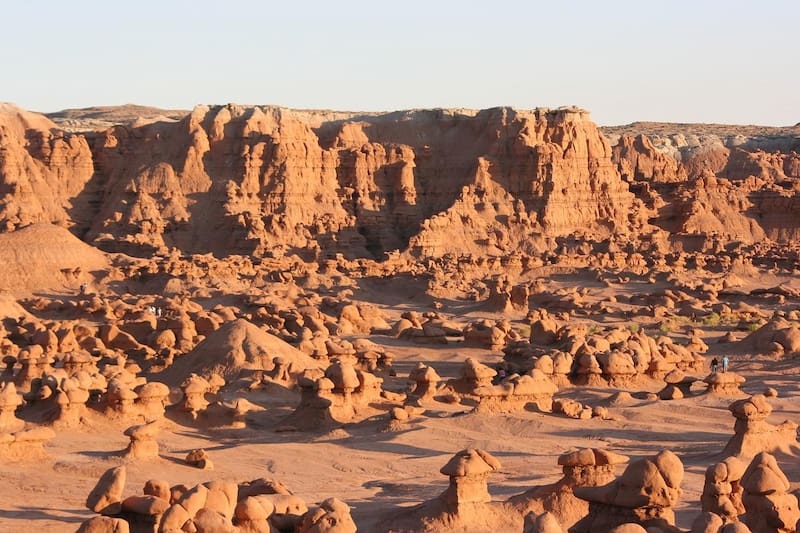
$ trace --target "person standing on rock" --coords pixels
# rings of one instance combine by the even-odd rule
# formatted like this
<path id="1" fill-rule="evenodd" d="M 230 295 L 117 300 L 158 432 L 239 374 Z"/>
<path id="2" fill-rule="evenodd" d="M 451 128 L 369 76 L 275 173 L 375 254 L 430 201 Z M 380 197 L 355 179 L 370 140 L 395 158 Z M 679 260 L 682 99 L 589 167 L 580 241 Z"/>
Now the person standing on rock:
<path id="1" fill-rule="evenodd" d="M 711 362 L 711 369 L 712 373 L 717 373 L 718 368 L 719 364 L 719 360 L 715 357 L 714 357 Z"/>
<path id="2" fill-rule="evenodd" d="M 722 360 L 722 372 L 725 373 L 726 373 L 729 365 L 729 360 L 728 356 L 724 356 Z"/>

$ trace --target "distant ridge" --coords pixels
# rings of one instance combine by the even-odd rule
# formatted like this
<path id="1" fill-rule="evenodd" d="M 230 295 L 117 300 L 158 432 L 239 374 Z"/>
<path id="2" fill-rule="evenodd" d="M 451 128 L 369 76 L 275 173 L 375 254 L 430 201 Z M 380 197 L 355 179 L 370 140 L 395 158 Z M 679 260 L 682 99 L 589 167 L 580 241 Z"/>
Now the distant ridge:
<path id="1" fill-rule="evenodd" d="M 661 136 L 677 134 L 704 135 L 716 135 L 722 137 L 741 135 L 750 137 L 755 136 L 787 136 L 800 135 L 800 123 L 790 126 L 782 127 L 751 125 L 716 124 L 694 123 L 679 123 L 638 121 L 626 125 L 606 126 L 598 127 L 605 135 L 637 135 L 642 134 L 652 136 Z"/>
<path id="2" fill-rule="evenodd" d="M 189 114 L 189 110 L 171 110 L 133 104 L 126 104 L 118 106 L 96 106 L 85 108 L 64 109 L 60 111 L 44 114 L 63 129 L 70 131 L 80 131 L 103 130 L 118 125 L 139 125 L 143 122 L 153 122 L 161 120 L 170 121 L 179 120 Z"/>

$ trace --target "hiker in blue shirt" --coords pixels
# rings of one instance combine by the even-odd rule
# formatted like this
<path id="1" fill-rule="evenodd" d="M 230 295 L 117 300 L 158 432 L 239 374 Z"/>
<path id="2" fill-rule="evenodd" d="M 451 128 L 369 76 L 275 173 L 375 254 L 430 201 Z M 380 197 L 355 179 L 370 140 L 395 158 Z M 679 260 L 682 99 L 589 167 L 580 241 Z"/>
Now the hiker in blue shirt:
<path id="1" fill-rule="evenodd" d="M 726 356 L 724 356 L 722 360 L 722 371 L 723 373 L 727 372 L 727 371 L 729 364 L 729 358 Z"/>

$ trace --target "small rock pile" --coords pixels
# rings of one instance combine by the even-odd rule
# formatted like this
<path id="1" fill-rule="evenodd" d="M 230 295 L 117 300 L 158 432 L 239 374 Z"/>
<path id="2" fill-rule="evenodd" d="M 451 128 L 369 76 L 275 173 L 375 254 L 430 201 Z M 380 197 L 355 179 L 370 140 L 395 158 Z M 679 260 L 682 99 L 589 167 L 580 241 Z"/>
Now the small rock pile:
<path id="1" fill-rule="evenodd" d="M 217 533 L 291 531 L 302 533 L 354 533 L 356 528 L 346 504 L 334 498 L 329 499 L 310 509 L 302 499 L 292 494 L 280 483 L 262 479 L 239 484 L 225 481 L 212 481 L 191 487 L 180 485 L 171 486 L 165 480 L 148 480 L 143 488 L 143 493 L 124 497 L 127 472 L 125 466 L 107 469 L 87 498 L 85 506 L 98 515 L 82 523 L 78 529 L 79 533 L 142 531 Z"/>

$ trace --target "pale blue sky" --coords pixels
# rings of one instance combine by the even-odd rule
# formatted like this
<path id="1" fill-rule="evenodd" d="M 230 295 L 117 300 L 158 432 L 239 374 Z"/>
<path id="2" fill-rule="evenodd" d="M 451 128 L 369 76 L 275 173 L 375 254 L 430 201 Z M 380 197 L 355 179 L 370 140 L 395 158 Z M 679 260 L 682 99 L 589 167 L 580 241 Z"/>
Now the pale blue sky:
<path id="1" fill-rule="evenodd" d="M 0 101 L 10 101 L 32 110 L 53 111 L 69 107 L 130 103 L 188 109 L 199 103 L 277 104 L 290 107 L 353 110 L 390 110 L 423 107 L 460 107 L 481 108 L 505 105 L 526 108 L 575 104 L 590 110 L 595 121 L 607 125 L 643 120 L 781 125 L 800 123 L 800 0 L 592 1 L 383 1 L 172 1 L 0 0 Z"/>

